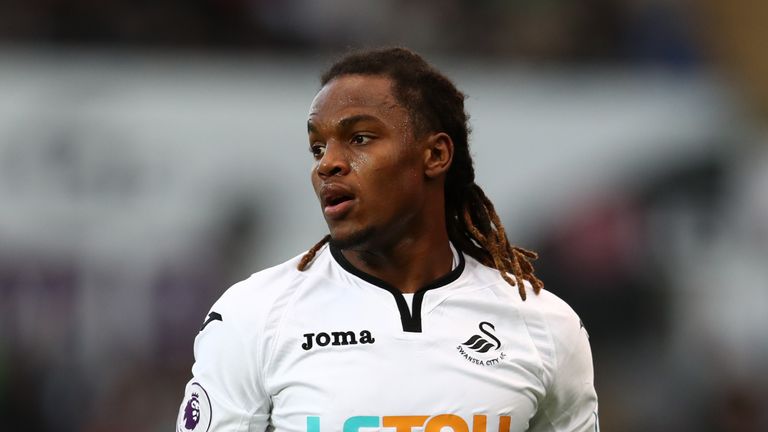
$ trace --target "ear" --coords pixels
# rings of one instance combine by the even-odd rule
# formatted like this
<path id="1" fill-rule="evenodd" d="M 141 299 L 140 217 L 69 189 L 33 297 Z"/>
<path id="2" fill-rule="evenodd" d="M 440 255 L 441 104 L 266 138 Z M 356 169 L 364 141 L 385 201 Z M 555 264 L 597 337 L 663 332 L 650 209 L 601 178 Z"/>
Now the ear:
<path id="1" fill-rule="evenodd" d="M 424 150 L 425 174 L 428 178 L 436 178 L 446 173 L 450 167 L 453 158 L 454 146 L 453 142 L 449 135 L 441 132 L 430 135 L 427 139 Z"/>

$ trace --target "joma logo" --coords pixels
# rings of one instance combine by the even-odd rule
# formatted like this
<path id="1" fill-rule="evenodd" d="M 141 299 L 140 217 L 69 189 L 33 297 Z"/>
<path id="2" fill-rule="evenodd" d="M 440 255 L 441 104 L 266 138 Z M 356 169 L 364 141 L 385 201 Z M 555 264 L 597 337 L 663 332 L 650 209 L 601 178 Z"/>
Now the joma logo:
<path id="1" fill-rule="evenodd" d="M 313 333 L 307 333 L 302 336 L 307 340 L 300 346 L 305 350 L 309 350 L 313 348 L 316 343 L 319 347 L 324 347 L 328 345 L 337 346 L 363 344 L 372 344 L 376 341 L 369 330 L 361 330 L 358 337 L 354 331 L 334 331 L 329 334 L 325 332 Z"/>

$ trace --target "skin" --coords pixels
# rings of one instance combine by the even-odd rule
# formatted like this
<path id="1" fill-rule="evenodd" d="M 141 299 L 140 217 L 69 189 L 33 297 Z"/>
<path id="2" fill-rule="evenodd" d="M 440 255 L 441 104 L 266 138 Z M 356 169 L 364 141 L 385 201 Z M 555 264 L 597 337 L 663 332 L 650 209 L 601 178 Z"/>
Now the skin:
<path id="1" fill-rule="evenodd" d="M 409 112 L 393 95 L 391 79 L 383 76 L 345 75 L 331 80 L 317 94 L 310 107 L 308 125 L 310 151 L 315 159 L 311 173 L 312 184 L 320 202 L 332 239 L 352 265 L 391 284 L 407 294 L 413 292 L 450 271 L 452 259 L 444 216 L 444 191 L 445 177 L 453 156 L 453 143 L 446 133 L 425 133 L 415 137 Z"/>

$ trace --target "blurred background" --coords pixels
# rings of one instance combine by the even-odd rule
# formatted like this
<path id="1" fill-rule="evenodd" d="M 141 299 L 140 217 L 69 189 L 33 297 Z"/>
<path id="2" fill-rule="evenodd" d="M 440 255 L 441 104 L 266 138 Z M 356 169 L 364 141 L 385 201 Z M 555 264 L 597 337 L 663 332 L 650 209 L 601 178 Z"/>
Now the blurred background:
<path id="1" fill-rule="evenodd" d="M 763 0 L 540 0 L 495 1 L 209 0 L 175 1 L 6 0 L 0 3 L 0 426 L 3 431 L 172 431 L 192 362 L 192 342 L 210 305 L 232 283 L 303 252 L 326 232 L 310 185 L 305 123 L 308 105 L 319 87 L 319 73 L 348 48 L 403 44 L 425 55 L 467 92 L 478 180 L 495 203 L 514 243 L 541 252 L 538 272 L 548 288 L 568 301 L 581 316 L 591 336 L 603 431 L 768 431 L 768 4 Z"/>

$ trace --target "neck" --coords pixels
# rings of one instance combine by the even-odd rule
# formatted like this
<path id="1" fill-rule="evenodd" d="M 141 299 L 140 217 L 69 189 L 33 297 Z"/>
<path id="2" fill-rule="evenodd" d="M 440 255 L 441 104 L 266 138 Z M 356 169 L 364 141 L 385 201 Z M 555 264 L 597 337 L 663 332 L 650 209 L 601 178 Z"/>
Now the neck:
<path id="1" fill-rule="evenodd" d="M 453 259 L 447 232 L 443 231 L 442 235 L 424 236 L 417 238 L 404 238 L 391 245 L 383 247 L 370 247 L 341 250 L 344 257 L 356 268 L 380 279 L 386 282 L 404 293 L 413 293 L 435 280 L 451 271 Z"/>

